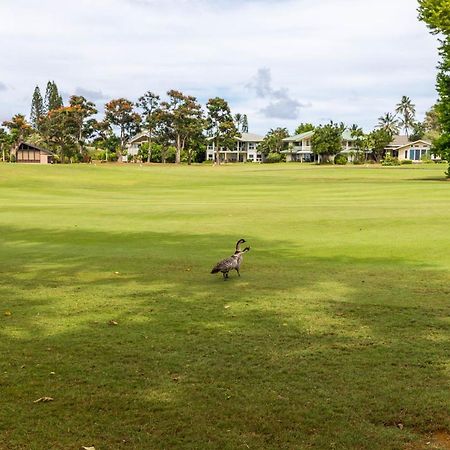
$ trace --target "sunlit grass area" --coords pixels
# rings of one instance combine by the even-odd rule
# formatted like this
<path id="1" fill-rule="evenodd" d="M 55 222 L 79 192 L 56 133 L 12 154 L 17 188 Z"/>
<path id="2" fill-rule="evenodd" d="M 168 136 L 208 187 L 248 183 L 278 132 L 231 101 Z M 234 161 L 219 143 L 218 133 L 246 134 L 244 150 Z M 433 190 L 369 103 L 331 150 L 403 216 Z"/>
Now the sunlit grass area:
<path id="1" fill-rule="evenodd" d="M 77 449 L 89 445 L 98 449 L 368 449 L 396 450 L 429 441 L 435 433 L 450 430 L 450 183 L 444 181 L 442 166 L 402 167 L 317 167 L 297 164 L 176 167 L 125 165 L 33 166 L 0 164 L 0 449 Z M 243 236 L 251 247 L 241 269 L 241 279 L 233 273 L 228 281 L 209 273 L 214 263 L 232 254 L 235 242 Z M 51 402 L 33 402 L 41 397 L 52 397 Z"/>

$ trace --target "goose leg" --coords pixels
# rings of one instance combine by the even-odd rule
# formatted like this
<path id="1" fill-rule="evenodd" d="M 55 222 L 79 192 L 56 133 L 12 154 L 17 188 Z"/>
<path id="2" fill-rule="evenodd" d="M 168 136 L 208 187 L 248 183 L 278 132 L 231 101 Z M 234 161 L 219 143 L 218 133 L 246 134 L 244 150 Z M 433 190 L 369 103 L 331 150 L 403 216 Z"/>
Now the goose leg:
<path id="1" fill-rule="evenodd" d="M 238 268 L 236 268 L 236 270 L 238 274 L 239 278 L 240 277 L 240 273 Z"/>

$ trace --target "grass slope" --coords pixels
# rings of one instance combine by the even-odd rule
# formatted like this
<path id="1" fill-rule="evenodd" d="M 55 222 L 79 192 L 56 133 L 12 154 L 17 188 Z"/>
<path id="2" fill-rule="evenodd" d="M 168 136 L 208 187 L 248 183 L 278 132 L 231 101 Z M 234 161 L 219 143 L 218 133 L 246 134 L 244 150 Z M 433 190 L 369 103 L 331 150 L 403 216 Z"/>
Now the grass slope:
<path id="1" fill-rule="evenodd" d="M 387 168 L 236 165 L 223 167 L 57 166 L 0 165 L 0 449 L 75 449 L 92 445 L 97 449 L 327 449 L 400 449 L 409 442 L 418 442 L 430 432 L 450 429 L 449 377 L 450 373 L 450 184 L 442 181 L 442 166 Z M 228 283 L 208 273 L 214 262 L 231 254 L 236 239 L 244 236 L 253 249 L 245 258 L 240 280 L 233 273 Z M 51 403 L 32 403 L 43 395 L 55 398 Z"/>

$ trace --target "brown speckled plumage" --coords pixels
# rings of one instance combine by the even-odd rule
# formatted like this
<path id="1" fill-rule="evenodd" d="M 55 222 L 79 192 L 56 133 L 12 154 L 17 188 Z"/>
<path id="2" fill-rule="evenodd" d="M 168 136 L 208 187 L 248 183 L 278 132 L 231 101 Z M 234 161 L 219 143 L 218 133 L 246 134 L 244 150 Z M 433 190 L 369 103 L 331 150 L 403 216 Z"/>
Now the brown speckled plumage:
<path id="1" fill-rule="evenodd" d="M 217 273 L 222 272 L 224 280 L 228 279 L 228 275 L 231 270 L 236 270 L 240 277 L 240 271 L 239 273 L 240 266 L 243 260 L 243 255 L 250 250 L 250 247 L 247 247 L 242 251 L 240 245 L 246 241 L 244 239 L 240 239 L 236 244 L 236 248 L 235 253 L 231 256 L 217 263 L 213 268 L 211 272 L 213 274 Z"/>

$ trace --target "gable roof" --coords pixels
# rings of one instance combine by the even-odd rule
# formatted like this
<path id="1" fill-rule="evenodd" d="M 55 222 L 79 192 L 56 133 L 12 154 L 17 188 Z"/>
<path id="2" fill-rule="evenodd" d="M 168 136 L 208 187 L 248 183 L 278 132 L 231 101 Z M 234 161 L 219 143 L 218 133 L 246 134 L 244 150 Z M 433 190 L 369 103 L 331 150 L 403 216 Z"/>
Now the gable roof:
<path id="1" fill-rule="evenodd" d="M 132 144 L 133 142 L 137 141 L 142 138 L 147 138 L 149 137 L 149 133 L 148 131 L 144 131 L 142 132 L 141 132 L 132 137 L 128 140 L 128 144 Z"/>
<path id="2" fill-rule="evenodd" d="M 420 139 L 420 140 L 415 141 L 413 142 L 409 142 L 405 145 L 400 146 L 395 149 L 398 150 L 405 148 L 410 147 L 416 144 L 420 143 L 424 144 L 428 146 L 431 146 L 431 142 Z"/>
<path id="3" fill-rule="evenodd" d="M 256 134 L 250 133 L 241 133 L 241 137 L 237 137 L 236 139 L 241 142 L 262 142 L 264 138 L 265 137 Z"/>
<path id="4" fill-rule="evenodd" d="M 264 140 L 264 136 L 259 135 L 251 133 L 241 133 L 241 135 L 242 136 L 234 138 L 238 141 L 243 142 L 261 142 Z M 215 137 L 211 136 L 207 136 L 207 141 L 213 141 Z"/>
<path id="5" fill-rule="evenodd" d="M 314 130 L 312 130 L 306 132 L 283 139 L 283 142 L 297 142 L 302 140 L 305 139 L 311 138 L 314 134 Z M 348 130 L 344 130 L 342 134 L 342 139 L 348 141 L 353 141 L 356 139 L 350 134 L 352 133 Z"/>
<path id="6" fill-rule="evenodd" d="M 404 146 L 410 143 L 408 136 L 404 135 L 396 135 L 398 136 L 394 136 L 392 142 L 387 146 L 392 147 L 397 147 Z"/>
<path id="7" fill-rule="evenodd" d="M 312 137 L 314 135 L 314 131 L 312 130 L 310 131 L 309 131 L 296 135 L 283 139 L 283 142 L 297 142 L 303 140 L 303 139 Z"/>
<path id="8" fill-rule="evenodd" d="M 37 145 L 22 141 L 18 144 L 17 150 L 27 150 L 22 147 L 25 145 L 32 149 L 37 150 L 45 154 L 54 156 L 54 153 L 53 153 L 48 150 L 38 146 Z"/>

